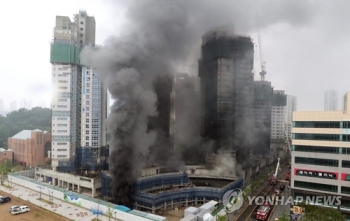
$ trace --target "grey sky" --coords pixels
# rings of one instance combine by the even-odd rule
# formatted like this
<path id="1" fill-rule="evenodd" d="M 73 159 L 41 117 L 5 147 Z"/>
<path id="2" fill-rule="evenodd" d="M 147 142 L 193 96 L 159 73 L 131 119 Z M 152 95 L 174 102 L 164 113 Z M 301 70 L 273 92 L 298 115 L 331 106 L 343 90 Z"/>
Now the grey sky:
<path id="1" fill-rule="evenodd" d="M 335 88 L 341 96 L 349 89 L 349 78 L 350 63 L 348 59 L 350 55 L 350 27 L 347 23 L 350 19 L 349 9 L 350 1 L 290 1 L 294 3 L 281 4 L 278 0 L 260 1 L 259 5 L 248 3 L 244 4 L 237 4 L 237 8 L 233 8 L 232 12 L 238 14 L 243 21 L 237 22 L 245 25 L 245 18 L 257 12 L 258 19 L 262 26 L 261 33 L 264 58 L 267 64 L 267 73 L 266 80 L 271 81 L 275 89 L 285 90 L 287 94 L 295 95 L 298 99 L 298 110 L 323 110 L 324 91 Z M 49 61 L 49 42 L 51 41 L 56 15 L 67 15 L 71 17 L 81 9 L 86 10 L 89 15 L 95 16 L 97 28 L 96 37 L 97 44 L 102 44 L 111 35 L 116 35 L 122 31 L 124 22 L 123 15 L 126 5 L 123 5 L 123 1 L 91 0 L 34 0 L 30 1 L 22 0 L 15 0 L 4 3 L 0 10 L 0 17 L 3 22 L 0 38 L 2 45 L 0 67 L 0 99 L 4 99 L 7 110 L 11 101 L 24 99 L 33 100 L 35 104 L 44 99 L 48 105 L 51 97 L 51 65 Z M 258 48 L 256 48 L 256 79 L 259 79 L 259 60 Z M 249 29 L 250 34 L 257 44 L 257 38 L 256 29 Z M 205 22 L 210 22 L 210 11 L 205 11 Z M 243 11 L 248 7 L 254 7 L 254 10 Z M 166 5 L 166 1 L 158 1 Z M 264 15 L 263 19 L 259 14 Z"/>

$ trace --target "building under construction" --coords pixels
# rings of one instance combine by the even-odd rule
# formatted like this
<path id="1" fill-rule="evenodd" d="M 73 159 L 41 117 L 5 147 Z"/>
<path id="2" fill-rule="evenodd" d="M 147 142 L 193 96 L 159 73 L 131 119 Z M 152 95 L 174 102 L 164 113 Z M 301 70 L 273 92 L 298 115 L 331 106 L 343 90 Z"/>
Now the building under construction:
<path id="1" fill-rule="evenodd" d="M 137 180 L 134 187 L 135 191 L 135 194 L 133 198 L 133 208 L 139 210 L 160 214 L 164 211 L 185 206 L 194 205 L 201 205 L 211 200 L 214 200 L 221 203 L 225 192 L 237 188 L 241 188 L 243 185 L 243 178 L 225 177 L 217 177 L 201 175 L 190 175 L 184 172 L 174 172 L 164 171 L 159 167 L 155 166 L 151 168 L 148 168 L 148 172 L 143 171 L 143 176 Z M 111 199 L 111 183 L 112 178 L 108 172 L 103 172 L 101 178 L 101 195 L 104 199 L 109 200 Z"/>
<path id="2" fill-rule="evenodd" d="M 226 31 L 217 30 L 208 33 L 203 36 L 202 51 L 199 61 L 199 72 L 201 91 L 201 133 L 204 138 L 211 139 L 216 141 L 216 149 L 220 148 L 233 149 L 237 150 L 237 159 L 244 159 L 253 145 L 252 141 L 254 136 L 253 127 L 254 129 L 253 115 L 254 89 L 253 85 L 254 79 L 253 67 L 254 53 L 254 45 L 250 37 L 244 36 L 231 35 Z"/>

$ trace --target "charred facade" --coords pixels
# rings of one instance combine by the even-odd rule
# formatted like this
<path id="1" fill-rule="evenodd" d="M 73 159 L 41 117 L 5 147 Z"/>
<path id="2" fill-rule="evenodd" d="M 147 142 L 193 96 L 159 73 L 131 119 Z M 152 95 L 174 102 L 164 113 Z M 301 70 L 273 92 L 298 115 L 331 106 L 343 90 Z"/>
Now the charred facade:
<path id="1" fill-rule="evenodd" d="M 254 149 L 254 154 L 260 155 L 268 152 L 270 149 L 271 139 L 270 141 L 271 133 L 271 112 L 272 108 L 273 90 L 271 86 L 271 82 L 263 81 L 254 81 L 254 114 L 255 120 L 256 144 L 257 148 Z"/>
<path id="2" fill-rule="evenodd" d="M 254 76 L 253 71 L 254 45 L 249 37 L 230 35 L 225 32 L 215 31 L 204 35 L 202 47 L 201 58 L 199 61 L 199 72 L 201 91 L 201 133 L 202 137 L 216 141 L 215 150 L 220 148 L 237 150 L 237 159 L 243 159 L 244 157 L 253 146 L 254 130 L 253 132 L 254 116 L 253 108 L 254 98 L 254 90 L 253 86 Z"/>

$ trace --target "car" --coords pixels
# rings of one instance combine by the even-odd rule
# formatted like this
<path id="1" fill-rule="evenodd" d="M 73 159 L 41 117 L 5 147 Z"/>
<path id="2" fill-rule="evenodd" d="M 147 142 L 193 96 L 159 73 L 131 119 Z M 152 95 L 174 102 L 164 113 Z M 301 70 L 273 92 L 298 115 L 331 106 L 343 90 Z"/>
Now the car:
<path id="1" fill-rule="evenodd" d="M 0 196 L 0 202 L 1 204 L 9 202 L 11 202 L 11 198 L 9 197 L 4 196 L 6 197 L 2 196 Z"/>
<path id="2" fill-rule="evenodd" d="M 15 209 L 21 207 L 18 205 L 14 205 L 16 206 L 11 206 L 9 210 L 10 214 L 11 212 L 11 211 Z"/>
<path id="3" fill-rule="evenodd" d="M 22 213 L 29 212 L 30 210 L 31 209 L 27 206 L 15 206 L 10 208 L 10 213 L 14 215 L 16 215 Z"/>

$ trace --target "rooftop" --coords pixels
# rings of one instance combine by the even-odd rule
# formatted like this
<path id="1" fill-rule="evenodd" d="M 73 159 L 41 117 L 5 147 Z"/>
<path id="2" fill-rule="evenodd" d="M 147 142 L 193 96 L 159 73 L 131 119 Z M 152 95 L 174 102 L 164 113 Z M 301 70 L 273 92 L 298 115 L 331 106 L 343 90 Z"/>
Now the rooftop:
<path id="1" fill-rule="evenodd" d="M 47 132 L 48 131 L 44 131 L 37 129 L 33 130 L 23 130 L 12 137 L 12 138 L 17 139 L 21 139 L 25 140 L 31 138 L 31 132 L 44 132 L 45 135 Z"/>

